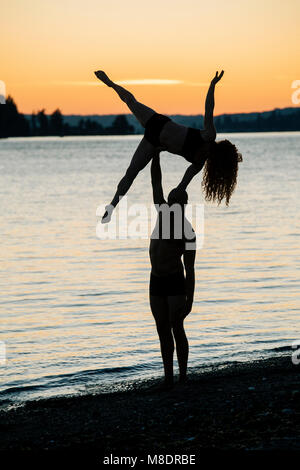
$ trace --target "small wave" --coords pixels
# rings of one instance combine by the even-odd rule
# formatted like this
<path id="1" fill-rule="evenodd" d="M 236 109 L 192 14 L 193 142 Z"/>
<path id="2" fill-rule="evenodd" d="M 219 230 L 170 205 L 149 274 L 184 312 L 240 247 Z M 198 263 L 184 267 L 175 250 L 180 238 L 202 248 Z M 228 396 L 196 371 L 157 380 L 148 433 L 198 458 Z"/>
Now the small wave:
<path id="1" fill-rule="evenodd" d="M 272 352 L 283 352 L 290 351 L 292 350 L 292 346 L 290 345 L 286 345 L 284 346 L 277 347 L 269 349 L 265 350 L 267 351 Z"/>
<path id="2" fill-rule="evenodd" d="M 78 294 L 78 297 L 87 297 L 111 295 L 120 295 L 126 293 L 126 295 L 130 294 L 134 294 L 137 292 L 128 290 L 124 291 L 119 290 L 117 291 L 110 291 L 102 292 L 90 293 Z"/>
<path id="3" fill-rule="evenodd" d="M 85 386 L 91 378 L 100 378 L 104 375 L 110 376 L 115 379 L 118 376 L 125 376 L 129 373 L 132 374 L 132 373 L 153 368 L 153 363 L 145 363 L 141 364 L 136 364 L 132 366 L 115 367 L 99 369 L 85 370 L 73 373 L 45 376 L 40 379 L 38 383 L 28 385 L 12 386 L 4 389 L 0 391 L 0 397 L 12 394 L 18 394 L 24 392 L 35 392 L 52 388 L 57 388 L 65 386 L 80 385 Z"/>

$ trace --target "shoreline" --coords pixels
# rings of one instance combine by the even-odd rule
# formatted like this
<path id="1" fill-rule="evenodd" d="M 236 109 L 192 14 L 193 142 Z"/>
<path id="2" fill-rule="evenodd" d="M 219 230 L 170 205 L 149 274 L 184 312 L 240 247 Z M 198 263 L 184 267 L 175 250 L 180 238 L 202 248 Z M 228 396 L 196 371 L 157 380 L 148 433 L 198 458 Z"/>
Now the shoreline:
<path id="1" fill-rule="evenodd" d="M 54 399 L 64 399 L 106 394 L 112 394 L 117 392 L 138 391 L 159 382 L 162 377 L 163 369 L 161 362 L 160 368 L 144 375 L 135 375 L 135 369 L 132 370 L 132 374 L 128 374 L 126 378 L 115 377 L 114 382 L 111 378 L 102 380 L 102 376 L 98 373 L 98 383 L 88 384 L 88 390 L 83 391 L 83 384 L 72 392 L 69 391 L 70 387 L 67 383 L 60 386 L 51 388 L 51 392 L 44 394 L 38 392 L 39 388 L 47 387 L 47 384 L 37 385 L 31 384 L 18 387 L 8 387 L 0 392 L 0 411 L 8 411 L 13 408 L 18 408 L 23 406 L 30 402 L 39 402 Z M 267 350 L 253 351 L 251 356 L 245 357 L 239 361 L 233 358 L 223 361 L 204 363 L 201 365 L 188 365 L 188 373 L 190 377 L 199 377 L 204 374 L 213 373 L 222 369 L 230 369 L 239 365 L 246 365 L 254 362 L 277 358 L 285 354 L 292 353 L 291 345 L 286 345 Z M 174 380 L 176 382 L 179 371 L 175 371 Z M 70 373 L 69 378 L 73 379 L 75 373 Z"/>
<path id="2" fill-rule="evenodd" d="M 291 353 L 271 358 L 242 363 L 233 363 L 228 366 L 190 374 L 188 383 L 184 385 L 176 384 L 172 390 L 165 392 L 153 391 L 149 385 L 159 383 L 157 379 L 141 382 L 136 389 L 70 397 L 59 397 L 26 402 L 23 406 L 0 412 L 0 454 L 15 459 L 34 461 L 39 458 L 73 460 L 83 459 L 95 463 L 109 455 L 122 456 L 154 454 L 215 454 L 221 452 L 233 452 L 245 455 L 264 452 L 273 453 L 300 452 L 300 367 L 291 362 Z"/>

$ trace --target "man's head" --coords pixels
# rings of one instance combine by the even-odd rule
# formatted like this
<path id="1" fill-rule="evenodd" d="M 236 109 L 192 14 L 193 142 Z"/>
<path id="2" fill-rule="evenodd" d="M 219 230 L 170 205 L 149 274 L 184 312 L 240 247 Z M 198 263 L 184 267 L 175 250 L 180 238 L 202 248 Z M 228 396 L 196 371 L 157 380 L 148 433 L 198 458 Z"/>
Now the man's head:
<path id="1" fill-rule="evenodd" d="M 176 188 L 172 190 L 171 190 L 168 196 L 167 202 L 168 200 L 168 205 L 178 204 L 184 207 L 188 202 L 188 195 L 186 191 L 184 190 L 180 190 Z"/>

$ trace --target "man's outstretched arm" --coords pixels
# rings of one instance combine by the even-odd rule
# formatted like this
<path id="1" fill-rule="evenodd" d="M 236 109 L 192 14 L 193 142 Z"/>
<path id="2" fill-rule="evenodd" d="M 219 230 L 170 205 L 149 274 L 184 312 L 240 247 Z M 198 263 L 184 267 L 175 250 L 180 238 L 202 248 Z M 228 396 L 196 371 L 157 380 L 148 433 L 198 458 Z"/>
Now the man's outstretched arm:
<path id="1" fill-rule="evenodd" d="M 158 204 L 158 205 L 162 204 L 166 202 L 164 198 L 163 190 L 162 185 L 162 175 L 160 163 L 160 156 L 158 151 L 153 157 L 152 159 L 151 166 L 151 179 L 153 195 L 153 200 L 155 205 Z"/>

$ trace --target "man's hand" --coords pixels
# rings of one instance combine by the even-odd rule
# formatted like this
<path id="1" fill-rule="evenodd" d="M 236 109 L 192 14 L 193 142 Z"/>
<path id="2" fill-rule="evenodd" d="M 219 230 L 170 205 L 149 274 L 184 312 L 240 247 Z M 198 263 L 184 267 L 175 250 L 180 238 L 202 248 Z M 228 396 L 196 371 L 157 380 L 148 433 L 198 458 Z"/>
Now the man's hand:
<path id="1" fill-rule="evenodd" d="M 160 160 L 160 153 L 157 151 L 153 153 L 152 162 L 158 162 L 159 164 Z"/>
<path id="2" fill-rule="evenodd" d="M 212 79 L 211 83 L 215 85 L 217 83 L 220 81 L 224 74 L 224 73 L 223 69 L 219 75 L 219 73 L 217 70 L 215 77 Z"/>
<path id="3" fill-rule="evenodd" d="M 160 152 L 164 150 L 166 148 L 160 147 L 156 147 L 154 151 L 153 152 L 152 162 L 160 164 Z"/>

